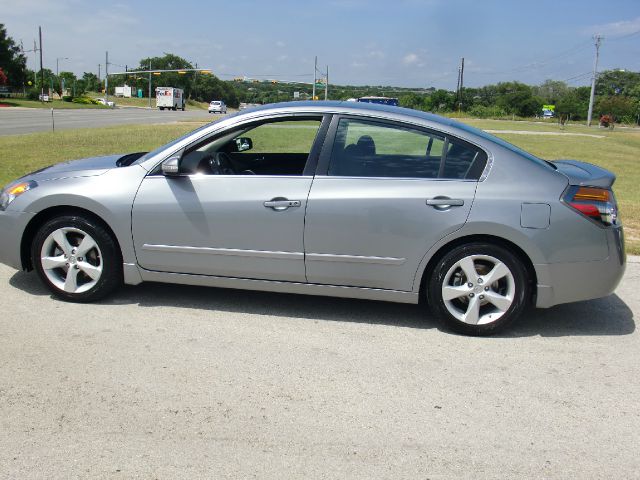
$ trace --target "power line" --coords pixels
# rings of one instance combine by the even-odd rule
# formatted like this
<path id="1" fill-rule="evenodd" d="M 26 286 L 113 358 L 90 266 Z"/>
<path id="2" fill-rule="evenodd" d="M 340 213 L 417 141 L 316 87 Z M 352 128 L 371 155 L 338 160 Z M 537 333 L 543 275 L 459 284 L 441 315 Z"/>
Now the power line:
<path id="1" fill-rule="evenodd" d="M 612 37 L 609 38 L 609 41 L 616 41 L 632 37 L 636 35 L 640 34 L 640 30 L 638 30 L 624 35 Z"/>
<path id="2" fill-rule="evenodd" d="M 575 45 L 571 48 L 541 60 L 534 61 L 523 65 L 502 71 L 480 72 L 475 73 L 475 75 L 502 75 L 512 73 L 518 73 L 532 69 L 537 69 L 541 68 L 580 51 L 589 48 L 590 45 L 582 43 Z"/>

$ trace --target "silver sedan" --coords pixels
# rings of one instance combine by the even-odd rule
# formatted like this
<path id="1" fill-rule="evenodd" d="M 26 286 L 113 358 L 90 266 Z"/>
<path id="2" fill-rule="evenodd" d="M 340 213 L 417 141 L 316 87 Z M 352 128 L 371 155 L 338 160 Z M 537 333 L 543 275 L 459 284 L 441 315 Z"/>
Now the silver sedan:
<path id="1" fill-rule="evenodd" d="M 45 285 L 59 298 L 80 302 L 100 300 L 123 283 L 162 282 L 416 303 L 423 300 L 446 326 L 460 332 L 477 335 L 493 334 L 515 320 L 529 304 L 540 308 L 608 295 L 615 289 L 625 269 L 623 233 L 612 188 L 616 176 L 604 169 L 575 160 L 547 162 L 482 131 L 448 119 L 408 109 L 348 102 L 296 102 L 263 106 L 215 121 L 149 153 L 90 158 L 59 164 L 25 176 L 3 189 L 0 205 L 0 261 L 21 270 L 35 269 Z"/>

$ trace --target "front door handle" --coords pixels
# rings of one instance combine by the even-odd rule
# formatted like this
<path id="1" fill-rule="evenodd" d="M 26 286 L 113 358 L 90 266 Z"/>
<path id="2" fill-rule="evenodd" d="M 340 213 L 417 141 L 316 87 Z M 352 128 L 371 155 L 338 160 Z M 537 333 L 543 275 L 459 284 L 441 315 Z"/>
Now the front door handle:
<path id="1" fill-rule="evenodd" d="M 282 211 L 292 207 L 301 207 L 301 201 L 297 200 L 291 200 L 281 197 L 277 197 L 263 203 L 263 205 L 268 208 L 271 208 L 276 211 Z"/>
<path id="2" fill-rule="evenodd" d="M 439 196 L 431 199 L 427 199 L 426 202 L 427 205 L 432 206 L 437 209 L 443 210 L 455 206 L 464 206 L 464 199 L 454 199 L 447 197 Z"/>

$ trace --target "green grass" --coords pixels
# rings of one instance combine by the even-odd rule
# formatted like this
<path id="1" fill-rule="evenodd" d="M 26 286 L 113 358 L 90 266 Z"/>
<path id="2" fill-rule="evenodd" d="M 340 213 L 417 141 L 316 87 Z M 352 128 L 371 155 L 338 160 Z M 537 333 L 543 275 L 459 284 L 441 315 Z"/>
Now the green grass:
<path id="1" fill-rule="evenodd" d="M 10 107 L 42 108 L 47 109 L 102 109 L 109 108 L 103 105 L 94 105 L 92 104 L 88 105 L 62 101 L 62 100 L 55 99 L 49 102 L 44 102 L 33 100 L 10 98 L 12 99 L 0 99 L 0 104 L 4 104 Z"/>
<path id="2" fill-rule="evenodd" d="M 618 177 L 614 186 L 625 227 L 628 253 L 640 254 L 640 173 L 638 154 L 640 150 L 640 129 L 617 129 L 613 131 L 570 124 L 563 131 L 555 124 L 528 122 L 463 119 L 467 123 L 480 128 L 494 130 L 539 131 L 599 134 L 604 138 L 557 136 L 527 135 L 503 133 L 497 135 L 545 159 L 573 158 L 596 164 L 613 171 Z M 151 150 L 199 126 L 194 123 L 177 123 L 166 125 L 123 126 L 94 129 L 62 130 L 54 133 L 40 133 L 0 137 L 0 184 L 4 184 L 26 173 L 61 161 L 97 155 Z M 279 128 L 266 128 L 253 138 L 256 149 L 278 151 L 291 151 L 290 144 L 298 142 L 308 142 L 312 128 L 300 128 L 302 124 L 283 135 Z M 281 138 L 286 138 L 286 144 L 282 143 Z"/>

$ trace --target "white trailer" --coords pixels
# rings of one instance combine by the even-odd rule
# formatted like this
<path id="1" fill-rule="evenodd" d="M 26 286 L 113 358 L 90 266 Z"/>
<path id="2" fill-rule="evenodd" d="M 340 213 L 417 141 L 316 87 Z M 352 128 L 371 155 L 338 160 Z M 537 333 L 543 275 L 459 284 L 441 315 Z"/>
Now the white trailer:
<path id="1" fill-rule="evenodd" d="M 129 86 L 125 84 L 124 86 L 116 87 L 115 88 L 115 92 L 114 92 L 116 97 L 124 97 L 129 98 L 133 96 L 135 91 L 134 87 Z"/>
<path id="2" fill-rule="evenodd" d="M 175 110 L 180 109 L 184 111 L 185 109 L 185 102 L 184 93 L 182 89 L 170 87 L 156 87 L 156 105 L 160 110 L 164 110 L 165 108 Z"/>

